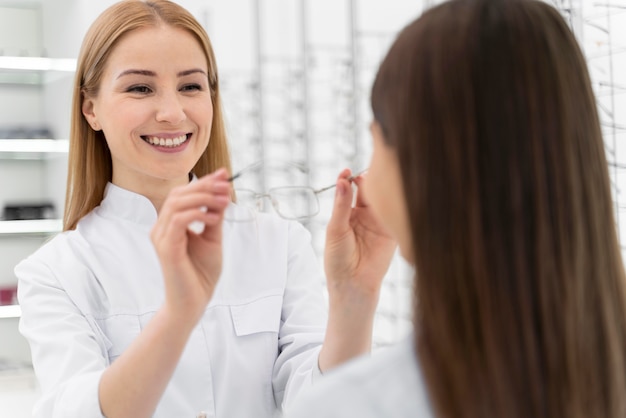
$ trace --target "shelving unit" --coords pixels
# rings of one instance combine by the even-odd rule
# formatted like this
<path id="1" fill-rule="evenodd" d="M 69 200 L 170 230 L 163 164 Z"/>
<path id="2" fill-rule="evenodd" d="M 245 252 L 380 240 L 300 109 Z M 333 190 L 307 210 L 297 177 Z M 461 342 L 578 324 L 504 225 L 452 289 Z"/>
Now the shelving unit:
<path id="1" fill-rule="evenodd" d="M 599 2 L 583 2 L 581 17 L 582 36 L 581 38 L 590 73 L 592 84 L 596 98 L 609 168 L 617 226 L 618 237 L 622 245 L 622 254 L 626 259 L 626 223 L 625 219 L 626 195 L 626 149 L 623 144 L 626 133 L 626 117 L 625 107 L 626 78 L 624 72 L 626 45 L 623 40 L 624 26 L 626 22 L 626 5 L 619 1 L 608 1 Z"/>
<path id="2" fill-rule="evenodd" d="M 0 87 L 12 89 L 23 89 L 36 95 L 43 95 L 45 85 L 75 71 L 76 65 L 76 59 L 60 59 L 41 57 L 0 56 Z M 68 139 L 37 138 L 27 139 L 15 138 L 13 139 L 0 139 L 0 161 L 13 162 L 12 164 L 4 164 L 4 170 L 11 170 L 10 166 L 16 167 L 22 165 L 16 160 L 29 160 L 24 163 L 45 173 L 45 169 L 37 164 L 44 164 L 58 158 L 63 158 L 69 152 L 69 143 Z M 19 242 L 24 242 L 36 245 L 62 230 L 62 219 L 34 219 L 32 220 L 0 220 L 0 245 L 12 247 Z M 12 324 L 15 319 L 21 317 L 21 310 L 19 305 L 0 305 L 0 320 L 7 321 L 2 324 Z M 6 286 L 6 277 L 11 277 L 11 273 L 7 271 L 11 263 L 6 262 L 0 272 L 4 277 Z M 12 194 L 11 190 L 3 189 L 1 198 L 6 198 Z M 11 256 L 22 255 L 16 248 Z M 40 178 L 43 182 L 47 176 L 44 173 Z M 32 199 L 38 199 L 43 196 L 35 195 Z M 41 189 L 45 186 L 39 185 L 34 189 Z M 2 325 L 8 330 L 12 325 Z M 24 258 L 29 254 L 23 254 Z"/>
<path id="3" fill-rule="evenodd" d="M 0 56 L 0 70 L 29 71 L 39 71 L 44 72 L 55 71 L 74 72 L 76 67 L 76 59 L 47 58 L 45 57 L 27 57 L 5 56 Z"/>
<path id="4" fill-rule="evenodd" d="M 21 315 L 21 310 L 19 305 L 2 305 L 4 306 L 0 306 L 0 319 L 15 318 L 19 318 Z"/>
<path id="5" fill-rule="evenodd" d="M 0 84 L 27 85 L 31 85 L 38 86 L 42 84 L 58 78 L 59 74 L 76 71 L 76 59 L 37 57 L 7 56 L 0 56 Z"/>
<path id="6" fill-rule="evenodd" d="M 36 220 L 22 220 L 0 221 L 0 238 L 8 236 L 21 235 L 47 235 L 60 232 L 62 228 L 62 219 L 38 219 Z"/>
<path id="7" fill-rule="evenodd" d="M 55 216 L 61 216 L 69 140 L 59 138 L 67 137 L 65 115 L 71 96 L 70 82 L 76 67 L 76 59 L 52 58 L 45 55 L 55 52 L 44 44 L 43 1 L 4 2 L 0 1 L 0 125 L 3 130 L 0 142 L 0 209 L 11 205 L 52 203 L 56 210 Z M 21 313 L 20 306 L 4 298 L 2 302 L 15 304 L 0 305 L 0 400 L 2 407 L 0 415 L 18 418 L 32 415 L 31 408 L 40 394 L 30 362 L 30 348 L 18 329 Z M 61 219 L 35 219 L 31 220 L 0 220 L 0 287 L 11 289 L 18 283 L 12 269 L 18 262 L 26 257 L 62 228 Z"/>
<path id="8" fill-rule="evenodd" d="M 422 8 L 420 4 L 401 0 L 391 0 L 384 5 L 352 0 L 298 0 L 251 0 L 253 28 L 251 40 L 253 63 L 243 75 L 224 72 L 222 85 L 226 110 L 237 130 L 231 138 L 234 171 L 257 161 L 266 161 L 265 165 L 251 176 L 246 188 L 262 191 L 272 187 L 284 185 L 306 185 L 316 188 L 334 183 L 338 171 L 346 166 L 358 172 L 366 167 L 371 144 L 366 122 L 370 119 L 368 100 L 370 87 L 376 68 L 397 32 L 410 16 L 415 16 Z M 381 298 L 381 314 L 376 317 L 375 345 L 383 346 L 392 342 L 405 332 L 409 323 L 410 280 L 398 260 L 385 280 L 385 297 Z M 319 195 L 320 212 L 315 218 L 302 222 L 311 233 L 313 246 L 321 262 L 327 222 L 332 211 L 334 193 Z M 277 170 L 274 161 L 297 163 L 308 168 L 306 175 L 286 169 L 288 164 Z M 242 126 L 251 127 L 251 135 L 243 131 Z M 376 16 L 369 20 L 364 16 Z"/>
<path id="9" fill-rule="evenodd" d="M 60 139 L 59 140 L 51 139 L 0 139 L 0 159 L 45 159 L 58 154 L 66 154 L 69 149 L 69 141 Z"/>
<path id="10" fill-rule="evenodd" d="M 65 139 L 0 139 L 0 160 L 39 160 L 43 161 L 67 154 L 69 150 L 69 140 Z M 0 75 L 8 72 L 33 72 L 44 73 L 48 71 L 71 71 L 75 66 L 75 60 L 65 59 L 59 59 L 20 57 L 0 57 Z M 46 236 L 62 231 L 62 219 L 37 219 L 35 220 L 0 220 L 0 238 L 23 236 Z M 0 318 L 4 317 L 0 313 Z"/>

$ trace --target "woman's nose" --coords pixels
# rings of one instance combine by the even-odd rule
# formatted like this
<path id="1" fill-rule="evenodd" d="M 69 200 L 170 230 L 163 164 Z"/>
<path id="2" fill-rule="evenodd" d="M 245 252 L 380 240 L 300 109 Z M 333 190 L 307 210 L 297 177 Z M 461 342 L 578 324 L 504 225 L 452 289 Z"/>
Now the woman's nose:
<path id="1" fill-rule="evenodd" d="M 174 125 L 180 123 L 186 119 L 186 116 L 182 102 L 176 93 L 163 93 L 159 98 L 157 106 L 156 118 L 158 122 L 167 122 Z"/>

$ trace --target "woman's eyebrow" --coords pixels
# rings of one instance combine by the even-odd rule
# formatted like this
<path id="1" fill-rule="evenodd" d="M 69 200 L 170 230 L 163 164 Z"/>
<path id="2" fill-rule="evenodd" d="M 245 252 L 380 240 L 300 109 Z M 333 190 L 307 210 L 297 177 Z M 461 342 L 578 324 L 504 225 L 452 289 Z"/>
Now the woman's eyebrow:
<path id="1" fill-rule="evenodd" d="M 133 69 L 129 69 L 121 72 L 117 77 L 117 79 L 127 75 L 135 75 L 152 76 L 152 77 L 156 76 L 156 72 L 148 70 Z M 199 73 L 205 75 L 207 74 L 204 70 L 197 68 L 193 69 L 185 70 L 178 73 L 177 74 L 178 77 L 181 77 L 196 73 Z"/>
<path id="2" fill-rule="evenodd" d="M 177 74 L 178 77 L 181 77 L 196 73 L 199 73 L 206 76 L 206 72 L 204 70 L 197 68 L 193 69 L 191 69 L 182 71 Z"/>
<path id="3" fill-rule="evenodd" d="M 152 76 L 152 77 L 156 76 L 156 73 L 152 71 L 148 70 L 132 69 L 127 69 L 129 70 L 122 71 L 116 78 L 118 79 L 124 76 L 129 75 L 137 75 Z"/>

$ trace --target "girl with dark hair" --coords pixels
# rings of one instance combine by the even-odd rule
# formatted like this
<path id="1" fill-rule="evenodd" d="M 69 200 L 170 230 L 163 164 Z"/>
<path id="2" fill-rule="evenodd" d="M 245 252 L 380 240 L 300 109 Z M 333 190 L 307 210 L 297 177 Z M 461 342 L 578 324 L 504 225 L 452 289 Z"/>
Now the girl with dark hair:
<path id="1" fill-rule="evenodd" d="M 586 64 L 578 44 L 560 14 L 544 2 L 532 0 L 454 0 L 432 8 L 400 33 L 381 65 L 372 89 L 374 153 L 362 188 L 374 212 L 397 239 L 403 256 L 415 266 L 414 332 L 408 340 L 369 359 L 358 360 L 326 377 L 288 417 L 381 417 L 618 418 L 626 416 L 626 301 L 624 269 L 616 233 L 607 164 L 596 106 Z"/>

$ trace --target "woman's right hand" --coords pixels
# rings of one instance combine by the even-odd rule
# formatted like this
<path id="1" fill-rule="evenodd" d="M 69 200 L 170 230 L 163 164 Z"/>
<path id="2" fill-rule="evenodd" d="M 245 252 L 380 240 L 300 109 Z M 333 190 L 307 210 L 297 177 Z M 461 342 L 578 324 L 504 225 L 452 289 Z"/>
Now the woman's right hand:
<path id="1" fill-rule="evenodd" d="M 231 184 L 227 180 L 229 175 L 225 169 L 220 169 L 215 172 L 186 185 L 172 189 L 162 206 L 156 223 L 151 231 L 151 239 L 158 255 L 165 280 L 165 302 L 170 311 L 185 320 L 191 319 L 193 323 L 199 318 L 211 298 L 221 272 L 222 264 L 222 224 L 224 212 L 230 201 Z M 204 224 L 204 230 L 198 235 L 187 228 L 193 222 L 200 222 Z"/>

